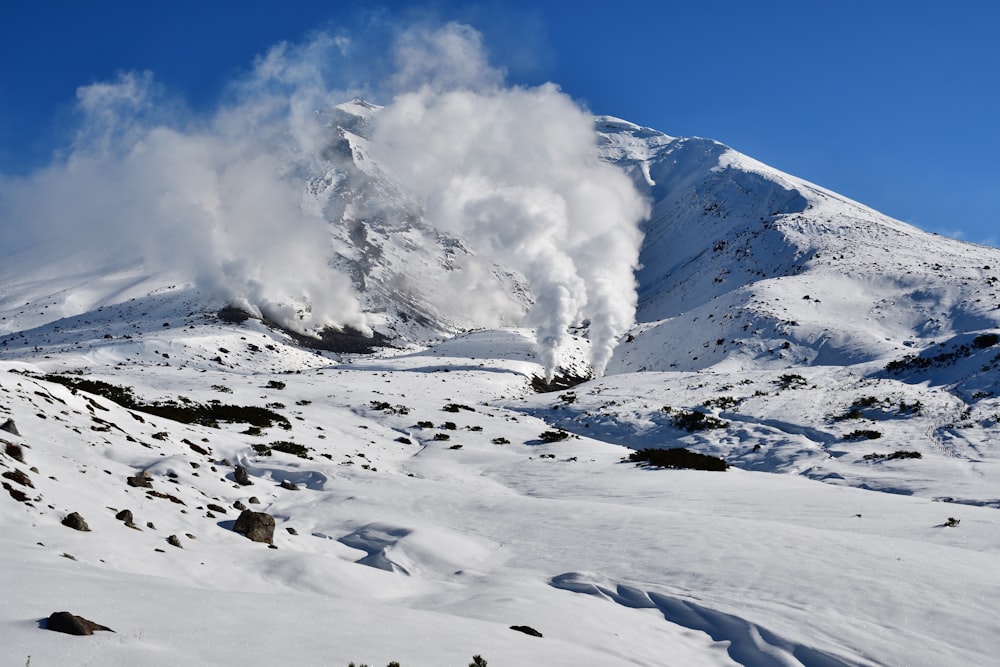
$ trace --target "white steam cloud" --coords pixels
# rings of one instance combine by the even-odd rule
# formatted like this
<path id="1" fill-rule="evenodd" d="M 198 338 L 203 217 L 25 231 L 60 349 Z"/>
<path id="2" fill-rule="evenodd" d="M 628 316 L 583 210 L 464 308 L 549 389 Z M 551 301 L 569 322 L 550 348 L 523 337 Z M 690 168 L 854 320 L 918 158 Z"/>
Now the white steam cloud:
<path id="1" fill-rule="evenodd" d="M 163 100 L 150 73 L 126 73 L 111 81 L 81 87 L 76 94 L 81 123 L 75 142 L 65 154 L 48 167 L 22 178 L 0 182 L 5 221 L 57 253 L 86 253 L 98 267 L 141 256 L 151 269 L 168 271 L 255 314 L 264 315 L 293 330 L 306 334 L 326 326 L 349 325 L 363 331 L 369 329 L 350 280 L 330 267 L 329 229 L 318 202 L 308 201 L 304 180 L 316 170 L 326 131 L 314 111 L 332 105 L 335 99 L 325 90 L 309 56 L 314 44 L 298 50 L 283 44 L 258 60 L 251 74 L 233 88 L 234 101 L 201 118 L 192 117 Z"/>
<path id="2" fill-rule="evenodd" d="M 117 80 L 81 87 L 77 99 L 82 121 L 74 144 L 46 168 L 17 179 L 0 179 L 3 225 L 32 233 L 36 242 L 92 253 L 99 258 L 142 256 L 151 267 L 176 272 L 205 290 L 304 333 L 329 325 L 369 329 L 350 279 L 331 267 L 330 222 L 322 217 L 327 203 L 307 194 L 306 182 L 332 168 L 324 156 L 333 138 L 324 111 L 365 91 L 391 90 L 391 102 L 376 115 L 369 147 L 377 163 L 420 202 L 430 225 L 462 238 L 475 254 L 462 269 L 471 277 L 488 275 L 492 263 L 516 269 L 529 280 L 536 301 L 524 321 L 535 329 L 547 376 L 553 375 L 571 326 L 589 319 L 594 371 L 603 374 L 619 336 L 633 323 L 636 300 L 634 277 L 641 240 L 639 225 L 649 207 L 623 172 L 599 159 L 592 117 L 552 84 L 530 88 L 505 85 L 503 72 L 489 65 L 479 32 L 455 23 L 435 28 L 420 25 L 395 35 L 395 69 L 371 85 L 329 86 L 332 69 L 345 81 L 378 69 L 378 64 L 356 62 L 363 40 L 324 33 L 301 45 L 280 44 L 256 60 L 250 73 L 231 87 L 227 103 L 200 115 L 168 102 L 149 73 L 124 73 Z"/>
<path id="3" fill-rule="evenodd" d="M 377 161 L 421 200 L 429 222 L 464 238 L 478 254 L 521 271 L 530 281 L 536 300 L 526 322 L 535 328 L 546 374 L 551 380 L 571 326 L 589 318 L 592 345 L 591 362 L 597 375 L 603 374 L 619 337 L 634 321 L 636 298 L 634 275 L 641 241 L 639 222 L 648 215 L 648 204 L 623 172 L 599 159 L 592 117 L 551 84 L 530 88 L 503 86 L 503 74 L 487 65 L 477 33 L 465 26 L 450 24 L 439 29 L 411 31 L 397 52 L 406 81 L 417 88 L 400 94 L 378 114 L 371 148 Z"/>

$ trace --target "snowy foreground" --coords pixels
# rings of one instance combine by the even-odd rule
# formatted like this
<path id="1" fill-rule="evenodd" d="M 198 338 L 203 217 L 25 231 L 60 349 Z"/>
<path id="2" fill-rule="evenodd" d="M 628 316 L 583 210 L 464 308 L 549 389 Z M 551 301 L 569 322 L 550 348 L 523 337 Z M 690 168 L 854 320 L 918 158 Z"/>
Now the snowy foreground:
<path id="1" fill-rule="evenodd" d="M 672 373 L 621 374 L 556 393 L 534 394 L 529 378 L 540 371 L 528 334 L 517 330 L 475 332 L 424 350 L 342 357 L 305 351 L 256 321 L 232 326 L 187 313 L 168 300 L 144 319 L 114 311 L 86 337 L 73 319 L 32 333 L 50 347 L 0 351 L 0 423 L 12 418 L 19 435 L 1 431 L 0 464 L 9 487 L 26 491 L 27 503 L 0 497 L 3 665 L 64 665 L 343 665 L 464 666 L 478 653 L 492 665 L 993 665 L 1000 650 L 1000 516 L 996 504 L 997 458 L 922 446 L 928 431 L 954 406 L 923 386 L 885 380 L 882 385 L 846 384 L 846 369 L 811 367 L 799 383 L 778 371 L 719 376 Z M 267 407 L 289 421 L 255 430 L 245 424 L 189 425 L 139 412 L 40 377 L 65 372 L 130 388 L 141 399 Z M 681 446 L 724 455 L 735 467 L 723 472 L 641 468 L 621 461 L 631 450 L 623 446 Z M 842 434 L 876 422 L 829 419 L 869 393 L 887 398 L 881 409 L 922 398 L 919 416 L 882 415 L 883 440 L 845 441 Z M 662 407 L 693 407 L 724 394 L 733 396 L 711 412 L 728 423 L 725 428 L 688 433 L 667 424 Z M 238 501 L 275 517 L 274 550 L 231 531 Z M 64 609 L 115 629 L 84 638 L 43 631 L 39 620 Z M 863 454 L 924 448 L 922 459 L 865 460 Z M 82 533 L 59 524 L 69 512 L 80 512 L 92 530 Z M 288 441 L 308 448 L 306 458 L 261 448 Z M 556 443 L 539 436 L 557 426 L 575 434 Z M 126 485 L 142 470 L 150 473 L 151 489 Z M 247 468 L 253 485 L 235 484 L 234 464 Z M 123 508 L 133 511 L 135 529 L 114 518 Z M 9 480 L 13 470 L 27 474 L 33 489 Z M 542 638 L 511 630 L 514 625 L 534 627 Z M 986 442 L 965 441 L 962 447 L 986 449 Z M 24 463 L 9 455 L 19 445 Z"/>

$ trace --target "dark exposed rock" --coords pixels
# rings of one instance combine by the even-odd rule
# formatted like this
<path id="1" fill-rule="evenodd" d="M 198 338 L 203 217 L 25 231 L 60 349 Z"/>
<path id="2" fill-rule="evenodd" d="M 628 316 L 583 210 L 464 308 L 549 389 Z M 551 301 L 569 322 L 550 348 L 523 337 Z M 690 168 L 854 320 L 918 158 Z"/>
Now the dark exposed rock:
<path id="1" fill-rule="evenodd" d="M 136 475 L 127 478 L 127 483 L 129 487 L 152 488 L 152 477 L 148 472 L 142 471 Z"/>
<path id="2" fill-rule="evenodd" d="M 297 530 L 293 527 L 286 527 L 286 530 L 290 535 L 297 536 L 298 534 Z"/>
<path id="3" fill-rule="evenodd" d="M 29 497 L 24 492 L 19 489 L 14 487 L 10 484 L 6 482 L 2 482 L 2 488 L 8 491 L 8 492 L 13 499 L 19 502 L 27 503 Z"/>
<path id="4" fill-rule="evenodd" d="M 514 625 L 509 627 L 511 629 L 531 636 L 538 637 L 543 637 L 542 633 L 529 626 Z"/>
<path id="5" fill-rule="evenodd" d="M 5 471 L 2 475 L 2 477 L 10 480 L 16 483 L 29 488 L 34 488 L 30 478 L 27 474 L 19 470 L 14 470 L 12 471 Z"/>
<path id="6" fill-rule="evenodd" d="M 4 442 L 5 450 L 6 455 L 7 455 L 19 462 L 24 463 L 23 448 L 17 444 L 8 442 Z"/>
<path id="7" fill-rule="evenodd" d="M 80 514 L 76 512 L 72 512 L 61 521 L 62 525 L 72 528 L 72 529 L 85 532 L 90 530 L 89 526 Z"/>
<path id="8" fill-rule="evenodd" d="M 0 430 L 7 432 L 13 435 L 20 436 L 20 434 L 15 424 L 14 420 L 9 418 L 2 423 L 0 423 Z"/>
<path id="9" fill-rule="evenodd" d="M 225 514 L 227 510 L 223 507 L 217 504 L 210 503 L 206 506 L 208 510 L 221 514 Z"/>
<path id="10" fill-rule="evenodd" d="M 84 618 L 65 611 L 51 613 L 47 620 L 46 629 L 67 634 L 82 636 L 87 636 L 91 635 L 96 631 L 104 631 L 115 632 L 109 628 Z"/>
<path id="11" fill-rule="evenodd" d="M 167 543 L 178 548 L 183 548 L 179 538 L 175 535 L 172 535 L 167 538 Z"/>
<path id="12" fill-rule="evenodd" d="M 298 486 L 292 482 L 288 480 L 284 480 L 280 483 L 280 487 L 287 490 L 291 490 L 295 491 L 300 490 Z"/>
<path id="13" fill-rule="evenodd" d="M 125 509 L 118 512 L 115 517 L 116 519 L 121 521 L 128 527 L 133 528 L 137 528 L 134 524 L 134 520 L 133 513 L 129 509 Z"/>
<path id="14" fill-rule="evenodd" d="M 242 501 L 238 500 L 233 503 L 233 507 L 238 510 L 244 510 L 248 508 L 246 506 Z"/>
<path id="15" fill-rule="evenodd" d="M 271 515 L 261 512 L 255 512 L 251 510 L 244 510 L 237 519 L 233 527 L 233 531 L 243 535 L 252 541 L 272 544 L 275 525 L 275 520 Z"/>
<path id="16" fill-rule="evenodd" d="M 260 500 L 255 496 L 251 496 L 248 500 L 247 502 L 250 504 L 260 504 Z"/>
<path id="17" fill-rule="evenodd" d="M 241 485 L 252 485 L 253 482 L 250 480 L 248 470 L 243 466 L 238 464 L 234 468 L 234 478 L 237 483 Z"/>

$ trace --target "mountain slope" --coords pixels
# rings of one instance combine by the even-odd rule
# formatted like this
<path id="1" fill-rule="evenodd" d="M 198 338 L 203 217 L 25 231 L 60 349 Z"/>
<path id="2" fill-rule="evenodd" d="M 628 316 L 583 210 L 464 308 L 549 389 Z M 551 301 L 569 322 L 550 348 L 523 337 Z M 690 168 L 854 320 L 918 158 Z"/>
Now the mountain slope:
<path id="1" fill-rule="evenodd" d="M 375 327 L 395 344 L 362 355 L 309 348 L 299 338 L 261 319 L 219 316 L 227 300 L 162 267 L 79 252 L 55 262 L 41 246 L 6 257 L 0 269 L 0 569 L 8 573 L 0 629 L 15 664 L 226 665 L 239 661 L 341 664 L 463 665 L 476 653 L 497 665 L 795 665 L 990 664 L 1000 647 L 995 608 L 998 596 L 1000 433 L 998 251 L 929 235 L 705 139 L 677 139 L 615 118 L 596 119 L 602 156 L 625 169 L 652 201 L 638 273 L 638 322 L 620 344 L 606 376 L 555 392 L 535 393 L 543 368 L 531 330 L 512 328 L 534 299 L 523 276 L 497 262 L 484 269 L 467 240 L 437 231 L 418 202 L 370 157 L 370 126 L 379 109 L 355 100 L 329 112 L 330 143 L 317 171 L 303 171 L 304 205 L 320 211 L 329 224 L 331 262 L 352 279 Z M 727 459 L 727 472 L 655 469 L 622 462 L 632 449 L 682 447 Z M 40 631 L 40 619 L 63 608 L 111 627 L 117 632 L 79 639 Z M 275 517 L 274 550 L 232 531 L 242 507 Z M 569 377 L 587 374 L 588 323 L 580 322 L 561 351 L 560 368 Z M 72 511 L 84 516 L 91 531 L 78 532 L 60 523 Z M 532 637 L 510 627 L 530 626 L 545 636 Z M 135 528 L 115 517 L 128 508 Z"/>

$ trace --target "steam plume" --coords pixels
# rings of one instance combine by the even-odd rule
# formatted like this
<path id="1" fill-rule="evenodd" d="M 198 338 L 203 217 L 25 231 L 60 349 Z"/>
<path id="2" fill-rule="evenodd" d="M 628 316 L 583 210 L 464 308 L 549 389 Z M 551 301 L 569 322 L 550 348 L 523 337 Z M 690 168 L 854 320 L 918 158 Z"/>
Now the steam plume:
<path id="1" fill-rule="evenodd" d="M 634 276 L 641 239 L 638 224 L 648 213 L 648 205 L 623 172 L 599 159 L 592 118 L 552 83 L 532 88 L 504 87 L 502 73 L 486 64 L 477 33 L 464 26 L 450 24 L 440 29 L 410 32 L 398 57 L 406 62 L 406 81 L 417 87 L 399 94 L 378 115 L 372 144 L 376 159 L 423 202 L 429 222 L 466 239 L 477 252 L 521 271 L 531 283 L 536 300 L 526 322 L 536 328 L 539 347 L 548 378 L 553 375 L 570 326 L 588 318 L 591 324 L 592 362 L 596 374 L 603 374 L 620 334 L 633 323 L 636 300 Z"/>

